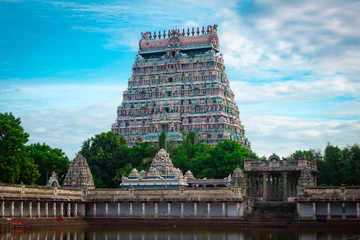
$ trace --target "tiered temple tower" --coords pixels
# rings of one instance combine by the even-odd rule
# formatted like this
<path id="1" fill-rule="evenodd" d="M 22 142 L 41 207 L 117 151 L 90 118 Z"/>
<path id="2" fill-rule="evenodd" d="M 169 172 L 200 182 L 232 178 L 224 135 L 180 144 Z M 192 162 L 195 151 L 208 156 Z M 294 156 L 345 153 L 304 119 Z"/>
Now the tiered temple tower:
<path id="1" fill-rule="evenodd" d="M 237 141 L 250 149 L 250 143 L 245 136 L 245 131 L 239 117 L 239 110 L 234 100 L 234 94 L 229 85 L 229 81 L 226 75 L 223 58 L 219 51 L 219 41 L 217 33 L 217 24 L 200 29 L 174 30 L 166 32 L 148 32 L 142 33 L 142 38 L 139 42 L 139 51 L 132 69 L 132 76 L 128 82 L 128 88 L 124 91 L 122 104 L 118 107 L 116 120 L 112 127 L 112 131 L 117 132 L 126 138 L 130 147 L 141 141 L 149 141 L 156 142 L 158 134 L 164 131 L 168 132 L 168 136 L 180 142 L 181 138 L 180 132 L 198 132 L 201 139 L 210 144 L 215 144 L 226 139 Z"/>
<path id="2" fill-rule="evenodd" d="M 83 189 L 85 188 L 89 189 L 94 188 L 94 183 L 91 171 L 88 165 L 86 160 L 82 155 L 78 153 L 72 162 L 69 168 L 64 181 L 64 185 L 62 186 L 69 188 L 79 188 Z"/>

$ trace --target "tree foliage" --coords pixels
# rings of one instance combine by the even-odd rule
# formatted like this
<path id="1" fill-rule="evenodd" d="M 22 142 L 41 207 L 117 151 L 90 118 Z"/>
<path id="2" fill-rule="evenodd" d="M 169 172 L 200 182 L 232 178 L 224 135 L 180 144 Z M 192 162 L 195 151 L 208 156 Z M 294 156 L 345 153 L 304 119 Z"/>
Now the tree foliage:
<path id="1" fill-rule="evenodd" d="M 16 118 L 10 113 L 0 113 L 0 178 L 0 182 L 13 183 L 18 183 L 22 182 L 25 184 L 33 184 L 40 175 L 36 165 L 31 157 L 30 158 L 25 149 L 25 144 L 28 142 L 29 134 L 25 132 L 21 125 L 20 118 Z"/>
<path id="2" fill-rule="evenodd" d="M 41 175 L 40 176 L 35 183 L 38 185 L 46 185 L 48 180 L 51 175 L 51 171 L 56 171 L 60 181 L 61 182 L 66 174 L 69 167 L 70 162 L 68 158 L 62 150 L 57 148 L 52 148 L 48 145 L 44 143 L 43 144 L 37 143 L 25 147 L 25 149 L 29 155 L 34 161 L 38 165 L 38 169 Z"/>
<path id="3" fill-rule="evenodd" d="M 323 153 L 319 150 L 314 150 L 312 149 L 303 151 L 301 150 L 296 151 L 288 157 L 291 159 L 298 159 L 301 157 L 305 156 L 312 161 L 316 162 L 319 173 L 317 174 L 318 180 L 318 184 L 330 186 L 338 186 L 342 184 L 349 185 L 360 185 L 360 149 L 358 145 L 348 146 L 342 149 L 337 146 L 334 146 L 329 143 L 324 150 Z"/>

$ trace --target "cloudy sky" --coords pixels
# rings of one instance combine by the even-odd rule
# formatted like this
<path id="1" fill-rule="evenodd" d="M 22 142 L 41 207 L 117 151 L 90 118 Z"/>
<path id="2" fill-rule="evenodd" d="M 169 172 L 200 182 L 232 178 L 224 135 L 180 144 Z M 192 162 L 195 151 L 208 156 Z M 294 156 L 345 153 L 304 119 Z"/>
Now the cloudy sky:
<path id="1" fill-rule="evenodd" d="M 0 112 L 11 112 L 21 118 L 23 127 L 30 135 L 30 142 L 45 142 L 53 147 L 62 148 L 71 159 L 79 149 L 83 141 L 96 134 L 109 130 L 116 117 L 116 109 L 122 100 L 122 93 L 125 89 L 137 51 L 140 32 L 166 30 L 176 27 L 197 27 L 218 23 L 221 51 L 224 56 L 228 74 L 240 111 L 240 116 L 253 149 L 260 156 L 275 153 L 285 156 L 298 149 L 324 148 L 327 142 L 343 147 L 349 144 L 360 143 L 360 16 L 360 2 L 348 0 L 292 1 L 259 1 L 168 0 L 136 1 L 115 0 L 99 1 L 82 0 L 66 1 L 40 0 L 36 1 L 0 0 Z"/>

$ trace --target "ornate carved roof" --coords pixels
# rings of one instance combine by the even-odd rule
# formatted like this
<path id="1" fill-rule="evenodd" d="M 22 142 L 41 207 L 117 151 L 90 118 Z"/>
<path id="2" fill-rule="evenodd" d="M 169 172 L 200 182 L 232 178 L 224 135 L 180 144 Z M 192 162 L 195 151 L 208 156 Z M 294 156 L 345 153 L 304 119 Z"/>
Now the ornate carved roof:
<path id="1" fill-rule="evenodd" d="M 64 187 L 79 188 L 94 188 L 94 184 L 92 175 L 89 167 L 86 160 L 81 154 L 77 154 L 77 155 L 72 162 L 69 168 L 64 181 Z"/>
<path id="2" fill-rule="evenodd" d="M 151 164 L 151 167 L 155 168 L 162 174 L 160 175 L 165 175 L 166 173 L 166 168 L 168 172 L 168 173 L 172 172 L 172 168 L 174 168 L 173 164 L 167 152 L 163 149 L 161 149 L 156 155 Z"/>
<path id="3" fill-rule="evenodd" d="M 242 170 L 238 167 L 233 171 L 232 178 L 243 178 L 244 176 L 244 174 Z"/>
<path id="4" fill-rule="evenodd" d="M 148 174 L 147 172 L 147 177 L 150 178 L 159 178 L 161 177 L 159 172 L 156 168 L 152 167 L 150 167 Z"/>
<path id="5" fill-rule="evenodd" d="M 185 173 L 184 178 L 189 179 L 195 179 L 193 173 L 189 170 Z"/>
<path id="6" fill-rule="evenodd" d="M 130 178 L 139 178 L 140 176 L 140 175 L 137 169 L 135 168 L 133 168 L 129 175 Z"/>
<path id="7" fill-rule="evenodd" d="M 158 52 L 163 52 L 167 50 L 167 49 L 180 48 L 184 50 L 188 49 L 205 48 L 214 49 L 215 51 L 219 51 L 219 40 L 217 34 L 217 24 L 212 26 L 208 25 L 206 30 L 203 26 L 202 30 L 192 28 L 192 30 L 188 29 L 181 32 L 180 29 L 176 30 L 168 30 L 167 35 L 164 30 L 164 34 L 153 32 L 155 33 L 147 32 L 141 32 L 142 38 L 139 42 L 139 54 L 153 53 Z"/>

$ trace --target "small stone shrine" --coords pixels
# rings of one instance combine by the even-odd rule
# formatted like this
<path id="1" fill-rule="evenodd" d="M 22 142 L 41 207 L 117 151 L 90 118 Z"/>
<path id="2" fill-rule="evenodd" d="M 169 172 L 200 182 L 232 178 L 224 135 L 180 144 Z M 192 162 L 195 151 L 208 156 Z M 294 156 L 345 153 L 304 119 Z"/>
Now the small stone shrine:
<path id="1" fill-rule="evenodd" d="M 64 181 L 63 187 L 70 188 L 79 188 L 83 189 L 85 188 L 89 189 L 94 188 L 94 184 L 92 175 L 89 167 L 86 160 L 81 154 L 78 154 L 72 162 L 69 168 Z"/>
<path id="2" fill-rule="evenodd" d="M 121 185 L 122 188 L 128 188 L 132 187 L 137 188 L 179 188 L 183 186 L 187 186 L 187 177 L 194 178 L 193 174 L 189 171 L 183 176 L 182 172 L 179 168 L 175 168 L 167 152 L 162 148 L 156 155 L 152 162 L 148 172 L 146 172 L 143 170 L 139 173 L 137 169 L 135 168 L 130 172 L 129 177 L 123 177 Z"/>
<path id="3" fill-rule="evenodd" d="M 279 155 L 273 154 L 267 159 L 263 159 L 259 161 L 244 160 L 244 169 L 247 179 L 247 196 L 264 201 L 288 201 L 289 198 L 295 198 L 298 193 L 298 186 L 311 186 L 316 185 L 316 176 L 317 170 L 316 163 L 309 160 L 304 157 L 297 160 L 292 160 L 284 158 L 281 161 Z"/>
<path id="4" fill-rule="evenodd" d="M 60 187 L 60 185 L 58 179 L 57 173 L 54 171 L 51 172 L 51 177 L 48 179 L 47 186 L 56 187 Z"/>

